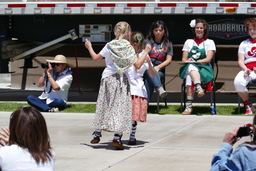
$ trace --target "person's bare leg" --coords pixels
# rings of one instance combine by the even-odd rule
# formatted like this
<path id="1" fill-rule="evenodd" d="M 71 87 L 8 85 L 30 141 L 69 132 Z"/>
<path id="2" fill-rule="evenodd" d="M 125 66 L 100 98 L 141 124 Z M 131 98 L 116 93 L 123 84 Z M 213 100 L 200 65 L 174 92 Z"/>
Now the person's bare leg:
<path id="1" fill-rule="evenodd" d="M 243 102 L 244 101 L 249 100 L 249 93 L 247 92 L 237 92 L 238 96 L 239 95 Z"/>
<path id="2" fill-rule="evenodd" d="M 192 70 L 191 72 L 190 70 L 190 75 L 193 81 L 195 82 L 196 81 L 200 81 L 201 79 L 200 75 L 198 71 Z"/>
<path id="3" fill-rule="evenodd" d="M 194 90 L 190 88 L 192 87 L 189 85 L 188 84 L 186 88 L 187 90 L 187 96 L 195 97 L 194 96 Z"/>
<path id="4" fill-rule="evenodd" d="M 240 97 L 242 100 L 244 104 L 245 112 L 245 114 L 252 114 L 252 112 L 255 113 L 255 109 L 253 107 L 253 111 L 251 111 L 252 107 L 252 105 L 249 98 L 249 93 L 247 92 L 237 92 Z"/>
<path id="5" fill-rule="evenodd" d="M 247 92 L 238 92 L 236 93 L 238 94 L 244 103 L 246 101 L 249 100 L 249 93 Z M 244 105 L 245 109 L 247 109 L 251 108 L 251 106 L 246 104 Z"/>
<path id="6" fill-rule="evenodd" d="M 193 110 L 192 105 L 193 100 L 194 96 L 194 90 L 190 88 L 192 87 L 189 85 L 187 85 L 186 88 L 187 92 L 187 96 L 186 107 L 184 111 L 182 113 L 183 115 L 187 115 L 191 114 Z"/>
<path id="7" fill-rule="evenodd" d="M 192 81 L 193 79 L 194 85 L 195 83 L 196 90 L 198 94 L 198 95 L 196 96 L 201 97 L 205 95 L 204 91 L 201 86 L 201 79 L 200 75 L 198 71 L 193 70 L 189 72 L 191 73 L 190 74 Z"/>

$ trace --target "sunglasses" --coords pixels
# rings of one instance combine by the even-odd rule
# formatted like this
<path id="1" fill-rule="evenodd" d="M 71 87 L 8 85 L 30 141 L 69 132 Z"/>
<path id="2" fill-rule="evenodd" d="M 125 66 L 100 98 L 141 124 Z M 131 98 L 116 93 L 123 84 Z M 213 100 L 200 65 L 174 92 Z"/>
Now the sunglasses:
<path id="1" fill-rule="evenodd" d="M 60 63 L 55 63 L 56 67 L 57 66 L 63 65 Z"/>

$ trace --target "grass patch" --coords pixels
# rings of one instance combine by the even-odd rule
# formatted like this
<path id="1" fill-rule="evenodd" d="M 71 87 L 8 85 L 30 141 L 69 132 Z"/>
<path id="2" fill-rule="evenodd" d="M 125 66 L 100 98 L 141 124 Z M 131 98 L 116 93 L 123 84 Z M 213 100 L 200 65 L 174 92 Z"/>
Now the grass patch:
<path id="1" fill-rule="evenodd" d="M 217 115 L 228 115 L 233 116 L 244 115 L 242 114 L 238 114 L 238 107 L 236 106 L 217 106 L 216 109 Z M 158 114 L 181 114 L 180 111 L 180 105 L 167 105 L 167 107 L 164 106 L 166 105 L 160 105 Z M 210 106 L 203 106 L 199 105 L 201 106 L 193 106 L 194 109 L 192 114 L 197 115 L 210 115 Z M 148 108 L 148 113 L 157 113 L 157 106 L 155 105 L 150 105 Z M 241 108 L 241 112 L 243 112 L 243 108 Z"/>
<path id="2" fill-rule="evenodd" d="M 10 102 L 6 103 L 8 102 L 4 102 L 2 103 L 1 101 L 0 106 L 0 111 L 6 111 L 10 112 L 11 111 L 12 112 L 16 110 L 20 107 L 27 106 L 31 106 L 29 104 L 25 103 L 16 103 Z"/>
<path id="3" fill-rule="evenodd" d="M 96 105 L 97 104 L 68 104 L 68 108 L 60 112 L 71 113 L 95 113 Z M 226 115 L 235 116 L 244 115 L 242 114 L 238 114 L 238 107 L 236 106 L 217 106 L 217 115 Z M 24 106 L 30 106 L 26 103 L 15 103 L 11 102 L 7 103 L 5 102 L 1 103 L 0 101 L 0 111 L 5 111 L 12 112 L 16 110 L 18 108 Z M 180 105 L 167 105 L 167 107 L 163 106 L 165 105 L 160 105 L 158 114 L 179 114 L 180 116 Z M 210 115 L 210 106 L 194 106 L 194 109 L 193 114 L 196 115 Z M 157 106 L 155 105 L 149 105 L 148 110 L 148 114 L 157 114 Z M 242 107 L 241 112 L 243 113 L 243 109 Z"/>
<path id="4" fill-rule="evenodd" d="M 95 113 L 96 108 L 96 104 L 68 104 L 68 108 L 63 111 L 60 112 L 80 113 Z"/>

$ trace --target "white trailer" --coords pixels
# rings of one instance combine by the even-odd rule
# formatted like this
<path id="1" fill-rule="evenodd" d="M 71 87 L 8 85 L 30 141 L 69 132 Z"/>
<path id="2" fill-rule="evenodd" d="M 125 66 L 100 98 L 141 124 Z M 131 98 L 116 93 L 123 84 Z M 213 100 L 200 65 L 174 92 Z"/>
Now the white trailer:
<path id="1" fill-rule="evenodd" d="M 99 66 L 90 63 L 89 58 L 84 58 L 89 56 L 87 52 L 82 46 L 85 36 L 93 39 L 96 50 L 100 50 L 105 43 L 113 38 L 112 28 L 117 22 L 123 20 L 131 24 L 133 30 L 137 30 L 142 32 L 146 35 L 151 23 L 156 20 L 162 20 L 166 23 L 169 30 L 170 39 L 173 43 L 174 49 L 174 61 L 180 60 L 181 47 L 185 40 L 191 36 L 189 25 L 190 20 L 196 18 L 203 18 L 210 23 L 210 38 L 213 38 L 218 48 L 218 56 L 222 56 L 222 59 L 227 61 L 231 60 L 236 61 L 236 49 L 238 45 L 247 35 L 246 29 L 243 26 L 243 19 L 250 17 L 254 17 L 256 12 L 256 2 L 188 2 L 167 2 L 149 1 L 133 2 L 129 1 L 123 2 L 114 1 L 110 2 L 95 2 L 97 1 L 77 2 L 58 1 L 56 2 L 0 2 L 0 41 L 4 42 L 12 40 L 16 40 L 30 42 L 34 42 L 36 46 L 29 49 L 23 48 L 18 54 L 2 52 L 2 57 L 0 63 L 0 73 L 8 73 L 15 70 L 11 80 L 12 87 L 26 89 L 35 89 L 34 85 L 38 77 L 41 73 L 37 68 L 40 62 L 44 62 L 45 58 L 54 56 L 60 49 L 60 45 L 65 45 L 61 51 L 69 57 L 76 63 L 79 58 L 79 71 L 83 72 L 87 65 L 83 64 L 83 61 L 91 66 L 100 68 L 99 73 L 102 71 L 103 66 Z M 83 90 L 90 91 L 96 91 L 98 88 L 98 81 L 94 84 L 83 83 L 83 80 L 75 85 L 80 84 Z M 75 30 L 78 39 L 67 39 L 57 42 L 55 46 L 53 42 L 58 39 L 67 34 L 71 30 Z M 78 56 L 65 51 L 70 47 L 72 52 L 75 45 Z M 10 61 L 20 61 L 11 67 L 7 67 Z M 94 82 L 100 78 L 100 73 L 98 77 L 89 78 Z M 49 46 L 45 46 L 50 42 L 53 43 Z M 23 66 L 20 65 L 21 61 L 24 62 Z M 28 81 L 27 77 L 31 78 Z M 79 75 L 74 77 L 80 77 Z"/>

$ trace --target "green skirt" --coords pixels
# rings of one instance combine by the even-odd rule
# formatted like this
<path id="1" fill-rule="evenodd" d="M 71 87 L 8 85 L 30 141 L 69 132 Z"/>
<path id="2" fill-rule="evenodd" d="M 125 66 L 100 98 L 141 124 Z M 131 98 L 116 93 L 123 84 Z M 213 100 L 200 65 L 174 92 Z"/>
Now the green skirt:
<path id="1" fill-rule="evenodd" d="M 195 65 L 197 64 L 191 64 L 192 65 L 196 66 L 198 69 L 201 77 L 202 83 L 203 84 L 207 83 L 208 82 L 213 80 L 214 76 L 214 72 L 212 68 L 209 64 Z M 188 64 L 184 65 L 180 68 L 180 77 L 181 79 L 185 79 L 186 75 L 186 73 L 187 69 L 190 64 Z"/>

